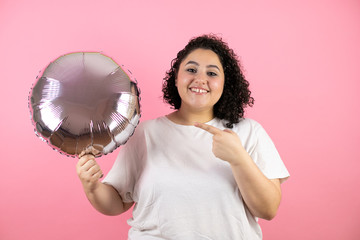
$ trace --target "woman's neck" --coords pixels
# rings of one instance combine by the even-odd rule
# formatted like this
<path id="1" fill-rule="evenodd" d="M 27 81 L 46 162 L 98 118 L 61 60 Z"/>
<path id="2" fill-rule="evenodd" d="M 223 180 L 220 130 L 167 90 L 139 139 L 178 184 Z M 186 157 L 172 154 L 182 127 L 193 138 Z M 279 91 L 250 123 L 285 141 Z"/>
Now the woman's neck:
<path id="1" fill-rule="evenodd" d="M 199 111 L 195 112 L 191 111 L 188 111 L 182 108 L 180 108 L 180 109 L 168 115 L 167 116 L 168 119 L 178 124 L 185 125 L 194 125 L 195 122 L 199 122 L 204 123 L 208 122 L 214 118 L 213 110 L 212 109 L 208 111 Z"/>

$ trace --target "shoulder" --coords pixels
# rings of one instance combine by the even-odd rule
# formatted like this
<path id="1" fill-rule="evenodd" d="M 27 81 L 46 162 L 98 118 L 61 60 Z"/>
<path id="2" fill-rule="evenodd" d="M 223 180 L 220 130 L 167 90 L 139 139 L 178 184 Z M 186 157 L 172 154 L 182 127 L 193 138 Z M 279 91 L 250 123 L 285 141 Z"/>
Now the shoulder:
<path id="1" fill-rule="evenodd" d="M 136 129 L 135 134 L 147 135 L 148 133 L 155 132 L 163 132 L 168 129 L 166 128 L 169 127 L 170 127 L 164 116 L 160 117 L 157 117 L 159 118 L 145 120 L 140 122 Z"/>
<path id="2" fill-rule="evenodd" d="M 135 127 L 134 131 L 130 136 L 128 140 L 124 146 L 125 149 L 128 149 L 128 151 L 131 151 L 136 148 L 138 151 L 139 149 L 139 147 L 145 147 L 146 145 L 146 136 L 148 135 L 149 129 L 150 131 L 152 130 L 155 123 L 155 119 L 151 119 L 153 120 L 148 120 L 140 121 Z"/>
<path id="3" fill-rule="evenodd" d="M 164 116 L 159 117 L 154 119 L 148 119 L 140 122 L 138 126 L 139 129 L 146 130 L 152 127 L 159 126 L 164 124 Z"/>
<path id="4" fill-rule="evenodd" d="M 232 130 L 234 131 L 241 130 L 239 129 L 244 130 L 246 129 L 250 131 L 255 131 L 262 128 L 261 124 L 255 120 L 250 118 L 241 118 L 238 123 L 235 123 Z"/>
<path id="5" fill-rule="evenodd" d="M 233 125 L 232 131 L 238 134 L 241 139 L 246 139 L 246 141 L 257 142 L 259 138 L 263 138 L 264 135 L 267 135 L 265 130 L 259 122 L 253 119 L 247 118 L 241 118 L 239 122 Z"/>

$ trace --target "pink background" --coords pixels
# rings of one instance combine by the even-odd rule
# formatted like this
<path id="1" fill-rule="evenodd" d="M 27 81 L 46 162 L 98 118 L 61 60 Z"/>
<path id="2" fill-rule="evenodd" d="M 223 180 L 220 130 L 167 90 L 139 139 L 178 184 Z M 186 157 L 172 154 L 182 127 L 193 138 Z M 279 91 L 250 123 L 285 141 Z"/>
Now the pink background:
<path id="1" fill-rule="evenodd" d="M 0 239 L 88 239 L 126 239 L 128 227 L 126 221 L 130 213 L 115 217 L 104 216 L 96 212 L 87 201 L 75 171 L 76 160 L 58 154 L 35 136 L 30 120 L 27 99 L 29 91 L 39 71 L 55 58 L 66 53 L 76 51 L 102 51 L 130 69 L 138 80 L 142 93 L 142 120 L 153 118 L 170 112 L 170 108 L 161 102 L 162 79 L 177 51 L 181 49 L 191 37 L 204 33 L 219 33 L 240 56 L 255 99 L 255 106 L 247 111 L 247 116 L 255 119 L 262 124 L 271 136 L 292 176 L 283 186 L 283 200 L 277 217 L 270 222 L 261 221 L 265 239 L 360 239 L 360 196 L 359 189 L 360 151 L 360 105 L 360 2 L 356 0 L 310 1 L 265 1 L 200 1 L 190 0 L 174 1 L 64 0 L 60 1 L 38 0 L 0 0 L 0 38 L 1 122 Z M 98 160 L 104 171 L 108 172 L 120 148 L 114 153 Z"/>

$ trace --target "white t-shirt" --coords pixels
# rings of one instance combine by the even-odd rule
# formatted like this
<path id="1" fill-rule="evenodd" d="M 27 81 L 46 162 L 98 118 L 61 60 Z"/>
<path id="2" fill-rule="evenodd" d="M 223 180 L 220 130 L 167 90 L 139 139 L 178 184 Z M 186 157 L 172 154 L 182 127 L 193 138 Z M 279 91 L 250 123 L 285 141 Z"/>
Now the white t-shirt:
<path id="1" fill-rule="evenodd" d="M 164 116 L 156 119 L 143 122 L 137 128 L 134 134 L 122 148 L 112 168 L 103 182 L 111 185 L 118 191 L 124 202 L 135 202 L 132 218 L 127 221 L 131 227 L 128 238 L 132 240 L 158 239 L 185 240 L 233 240 L 242 239 L 251 240 L 262 239 L 262 233 L 256 218 L 249 211 L 245 205 L 234 178 L 229 163 L 215 157 L 212 151 L 212 134 L 196 127 L 176 124 Z M 280 178 L 283 182 L 289 175 L 272 141 L 260 124 L 250 119 L 243 119 L 231 129 L 238 134 L 244 147 L 265 176 L 271 179 Z M 223 121 L 215 118 L 207 123 L 220 129 L 224 129 Z"/>

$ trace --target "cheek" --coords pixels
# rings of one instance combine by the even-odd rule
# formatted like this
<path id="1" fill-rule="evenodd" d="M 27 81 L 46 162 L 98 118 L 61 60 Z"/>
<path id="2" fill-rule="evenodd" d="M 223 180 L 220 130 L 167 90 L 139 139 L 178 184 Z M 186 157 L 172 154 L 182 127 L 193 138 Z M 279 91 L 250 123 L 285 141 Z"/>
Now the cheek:
<path id="1" fill-rule="evenodd" d="M 224 85 L 224 81 L 222 80 L 217 80 L 212 82 L 211 82 L 210 86 L 212 90 L 217 91 L 215 92 L 220 92 L 222 93 Z"/>
<path id="2" fill-rule="evenodd" d="M 175 85 L 179 88 L 187 88 L 187 85 L 188 87 L 190 80 L 189 82 L 188 78 L 185 77 L 187 76 L 181 75 L 179 74 L 177 79 L 175 81 Z"/>

